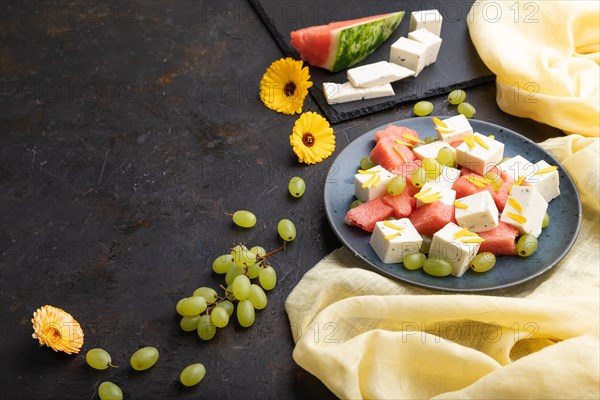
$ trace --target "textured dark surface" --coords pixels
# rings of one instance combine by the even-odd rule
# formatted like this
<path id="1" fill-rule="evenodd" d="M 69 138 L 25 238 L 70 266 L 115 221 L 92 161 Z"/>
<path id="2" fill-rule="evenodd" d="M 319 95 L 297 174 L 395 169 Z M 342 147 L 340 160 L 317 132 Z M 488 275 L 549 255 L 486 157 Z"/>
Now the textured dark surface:
<path id="1" fill-rule="evenodd" d="M 283 301 L 309 268 L 339 245 L 324 217 L 322 188 L 333 157 L 316 166 L 299 166 L 290 149 L 288 137 L 296 117 L 268 111 L 258 100 L 258 82 L 269 64 L 283 55 L 247 1 L 214 1 L 80 2 L 1 2 L 0 158 L 0 282 L 1 348 L 0 399 L 94 399 L 99 383 L 107 379 L 120 385 L 128 399 L 205 398 L 249 399 L 333 398 L 320 382 L 295 364 L 292 358 L 293 344 Z M 280 284 L 269 294 L 269 307 L 258 313 L 254 327 L 245 330 L 232 323 L 207 344 L 180 330 L 174 308 L 176 301 L 202 285 L 217 287 L 223 280 L 211 272 L 210 262 L 234 243 L 262 244 L 270 250 L 280 246 L 274 227 L 282 217 L 292 218 L 298 226 L 298 240 L 273 259 Z M 31 337 L 31 314 L 44 303 L 60 307 L 72 313 L 86 331 L 83 352 L 75 357 L 40 348 Z M 468 90 L 469 99 L 477 108 L 477 118 L 507 127 L 536 141 L 561 134 L 550 127 L 504 114 L 496 107 L 493 83 Z M 353 139 L 378 125 L 412 116 L 412 102 L 334 126 L 338 145 L 334 157 Z M 139 374 L 128 367 L 129 356 L 141 345 L 157 346 L 161 358 L 151 370 Z M 84 352 L 95 346 L 107 349 L 120 369 L 93 371 L 84 364 Z M 182 367 L 198 361 L 207 365 L 207 377 L 198 387 L 183 389 L 176 382 Z M 244 208 L 253 210 L 260 220 L 250 231 L 236 229 L 224 213 Z M 287 180 L 296 174 L 305 177 L 308 191 L 302 199 L 291 199 L 287 193 Z M 441 96 L 433 99 L 437 114 L 450 115 L 457 113 Z M 308 97 L 304 109 L 318 111 L 318 106 Z"/>
<path id="2" fill-rule="evenodd" d="M 322 88 L 324 82 L 343 83 L 347 81 L 346 70 L 335 73 L 319 68 L 311 68 L 311 74 L 314 85 L 309 91 L 330 122 L 336 123 L 387 109 L 400 103 L 422 99 L 445 93 L 455 88 L 464 88 L 493 81 L 493 75 L 479 57 L 470 40 L 466 22 L 467 15 L 473 1 L 453 2 L 443 2 L 427 0 L 420 1 L 356 0 L 348 0 L 344 2 L 321 2 L 313 0 L 291 0 L 274 2 L 270 0 L 249 0 L 272 34 L 279 46 L 286 55 L 298 58 L 298 54 L 290 44 L 290 32 L 309 26 L 323 25 L 333 21 L 341 21 L 404 10 L 405 14 L 400 24 L 388 40 L 369 56 L 354 66 L 359 66 L 380 61 L 388 61 L 390 56 L 390 46 L 401 37 L 407 37 L 409 29 L 411 11 L 438 9 L 443 18 L 441 37 L 443 42 L 436 62 L 423 70 L 418 77 L 410 77 L 392 84 L 396 96 L 332 105 L 327 104 Z"/>

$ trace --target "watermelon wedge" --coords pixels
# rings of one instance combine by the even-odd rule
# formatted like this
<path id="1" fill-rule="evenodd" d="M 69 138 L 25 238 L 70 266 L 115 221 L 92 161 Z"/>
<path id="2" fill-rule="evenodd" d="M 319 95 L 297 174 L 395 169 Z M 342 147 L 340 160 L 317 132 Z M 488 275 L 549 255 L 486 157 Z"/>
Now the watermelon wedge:
<path id="1" fill-rule="evenodd" d="M 404 12 L 395 12 L 393 13 L 383 14 L 352 20 L 334 22 L 324 25 L 308 27 L 291 32 L 291 44 L 299 54 L 302 59 L 314 66 L 323 68 L 336 72 L 354 65 L 368 56 L 385 42 L 397 27 L 404 16 Z"/>

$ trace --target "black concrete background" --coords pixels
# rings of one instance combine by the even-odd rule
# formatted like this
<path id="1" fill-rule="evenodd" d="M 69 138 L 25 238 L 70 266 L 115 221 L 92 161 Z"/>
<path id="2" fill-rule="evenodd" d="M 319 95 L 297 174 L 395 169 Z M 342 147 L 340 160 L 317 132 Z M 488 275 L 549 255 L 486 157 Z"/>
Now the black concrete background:
<path id="1" fill-rule="evenodd" d="M 288 138 L 296 117 L 276 113 L 264 107 L 258 97 L 258 82 L 269 64 L 283 55 L 247 1 L 175 1 L 77 2 L 0 1 L 0 151 L 0 252 L 1 348 L 0 391 L 1 399 L 93 399 L 102 380 L 119 384 L 128 399 L 203 398 L 260 399 L 325 398 L 335 397 L 316 379 L 292 361 L 293 342 L 283 302 L 307 270 L 339 245 L 324 217 L 322 192 L 325 176 L 336 155 L 354 138 L 377 126 L 412 116 L 412 103 L 335 125 L 337 149 L 331 158 L 316 166 L 299 165 L 291 151 Z M 278 219 L 286 217 L 296 222 L 298 237 L 284 252 L 272 257 L 280 282 L 268 295 L 269 306 L 257 314 L 255 325 L 247 330 L 232 323 L 207 344 L 179 329 L 174 303 L 200 286 L 217 287 L 224 279 L 211 272 L 211 261 L 236 243 L 260 244 L 270 250 L 281 246 L 275 230 Z M 30 323 L 33 311 L 46 303 L 66 309 L 80 322 L 86 334 L 82 353 L 73 357 L 37 346 Z M 554 128 L 504 114 L 496 107 L 494 83 L 468 89 L 469 101 L 477 107 L 477 118 L 505 126 L 537 141 L 562 134 Z M 161 358 L 153 368 L 141 374 L 128 367 L 129 356 L 140 346 L 157 346 Z M 109 351 L 119 368 L 96 372 L 85 365 L 85 350 L 99 346 Z M 177 383 L 181 369 L 194 361 L 204 363 L 208 372 L 201 385 L 184 389 Z M 225 212 L 251 209 L 260 219 L 252 230 L 236 229 Z M 298 174 L 308 182 L 305 196 L 292 199 L 286 190 L 288 180 Z M 457 111 L 440 96 L 433 99 L 436 115 L 454 115 Z M 303 110 L 320 111 L 309 96 Z"/>

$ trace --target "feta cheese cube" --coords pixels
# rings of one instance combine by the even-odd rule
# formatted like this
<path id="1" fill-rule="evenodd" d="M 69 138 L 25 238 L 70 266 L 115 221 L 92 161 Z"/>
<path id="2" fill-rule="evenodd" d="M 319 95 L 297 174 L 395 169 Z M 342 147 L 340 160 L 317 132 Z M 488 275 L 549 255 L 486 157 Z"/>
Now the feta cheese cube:
<path id="1" fill-rule="evenodd" d="M 342 84 L 328 82 L 324 82 L 323 85 L 323 91 L 329 105 L 343 103 L 365 99 L 369 99 L 396 95 L 390 83 L 382 85 L 368 88 L 355 88 L 349 81 Z"/>
<path id="2" fill-rule="evenodd" d="M 443 185 L 441 185 L 431 181 L 427 181 L 423 186 L 420 191 L 413 196 L 417 199 L 416 207 L 419 208 L 424 205 L 431 203 L 435 201 L 440 201 L 445 204 L 452 206 L 456 198 L 456 191 L 453 190 Z"/>
<path id="3" fill-rule="evenodd" d="M 438 139 L 450 143 L 455 141 L 460 140 L 465 136 L 473 134 L 473 130 L 467 118 L 464 115 L 460 114 L 443 120 L 442 121 L 446 126 L 447 128 L 435 126 L 438 134 Z"/>
<path id="4" fill-rule="evenodd" d="M 374 63 L 350 69 L 347 72 L 347 77 L 351 84 L 355 87 L 367 88 L 382 85 L 400 80 L 410 76 L 414 76 L 414 71 L 396 64 L 385 61 Z"/>
<path id="5" fill-rule="evenodd" d="M 378 165 L 365 171 L 360 171 L 355 176 L 355 195 L 357 199 L 365 202 L 380 197 L 387 194 L 387 186 L 390 180 L 395 176 L 384 168 Z"/>
<path id="6" fill-rule="evenodd" d="M 463 137 L 464 141 L 461 145 L 456 148 L 456 162 L 457 164 L 470 169 L 479 174 L 483 175 L 497 164 L 503 158 L 504 144 L 479 133 L 473 133 L 475 134 Z"/>
<path id="7" fill-rule="evenodd" d="M 450 145 L 446 142 L 441 140 L 438 140 L 431 143 L 422 145 L 417 147 L 413 148 L 413 152 L 417 158 L 422 160 L 426 158 L 432 158 L 436 159 L 441 148 L 449 148 L 453 153 L 456 157 L 456 152 L 455 148 Z"/>
<path id="8" fill-rule="evenodd" d="M 444 165 L 442 168 L 441 174 L 432 181 L 439 185 L 444 186 L 451 189 L 454 184 L 460 177 L 461 170 L 450 167 Z"/>
<path id="9" fill-rule="evenodd" d="M 413 12 L 411 14 L 409 29 L 410 32 L 423 28 L 424 28 L 436 35 L 440 36 L 443 18 L 437 9 L 432 9 L 428 10 L 425 10 Z"/>
<path id="10" fill-rule="evenodd" d="M 453 270 L 451 274 L 460 277 L 466 272 L 472 259 L 477 253 L 483 239 L 467 230 L 451 222 L 449 222 L 446 226 L 434 234 L 429 251 L 429 258 L 444 259 L 452 264 Z"/>
<path id="11" fill-rule="evenodd" d="M 408 218 L 404 218 L 399 220 L 381 221 L 377 222 L 374 229 L 370 240 L 370 244 L 376 253 L 384 263 L 400 263 L 405 254 L 417 253 L 421 246 L 423 239 Z"/>
<path id="12" fill-rule="evenodd" d="M 502 163 L 497 165 L 497 168 L 502 171 L 508 173 L 512 177 L 514 181 L 518 181 L 522 177 L 524 179 L 529 176 L 536 172 L 537 170 L 534 164 L 520 155 L 518 155 L 507 160 Z"/>
<path id="13" fill-rule="evenodd" d="M 401 36 L 391 47 L 390 54 L 390 62 L 394 63 L 414 71 L 416 78 L 425 66 L 425 57 L 427 49 L 427 46 L 422 43 Z"/>
<path id="14" fill-rule="evenodd" d="M 533 187 L 539 192 L 547 203 L 549 203 L 553 199 L 560 195 L 558 170 L 546 162 L 542 160 L 535 164 L 536 172 L 524 179 L 523 186 Z"/>
<path id="15" fill-rule="evenodd" d="M 489 191 L 484 191 L 460 198 L 458 202 L 467 208 L 455 206 L 455 217 L 458 225 L 473 232 L 482 232 L 490 230 L 498 226 L 499 220 L 498 210 L 492 197 Z"/>
<path id="16" fill-rule="evenodd" d="M 513 226 L 522 234 L 529 233 L 537 238 L 541 232 L 543 219 L 548 205 L 540 193 L 534 187 L 518 186 L 513 186 L 499 221 L 504 222 Z"/>
<path id="17" fill-rule="evenodd" d="M 428 66 L 434 63 L 437 59 L 440 48 L 442 43 L 442 39 L 436 35 L 424 28 L 423 28 L 410 32 L 407 37 L 412 40 L 418 41 L 426 46 L 425 59 L 425 66 Z"/>

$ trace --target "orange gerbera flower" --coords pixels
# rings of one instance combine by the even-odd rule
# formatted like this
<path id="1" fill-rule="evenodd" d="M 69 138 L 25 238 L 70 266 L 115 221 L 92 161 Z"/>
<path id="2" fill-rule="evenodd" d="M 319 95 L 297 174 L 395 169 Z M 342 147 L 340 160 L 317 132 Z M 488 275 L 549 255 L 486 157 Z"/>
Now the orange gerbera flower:
<path id="1" fill-rule="evenodd" d="M 56 351 L 62 351 L 68 354 L 79 353 L 84 341 L 83 337 L 84 335 L 79 323 L 68 313 L 61 309 L 49 305 L 45 305 L 34 312 L 32 320 L 34 332 L 31 337 L 39 340 L 40 345 L 45 345 Z"/>

